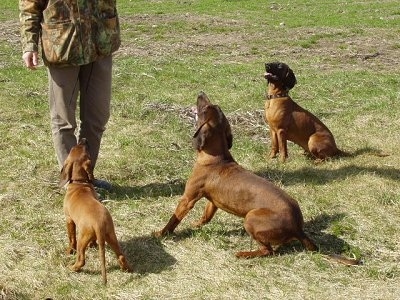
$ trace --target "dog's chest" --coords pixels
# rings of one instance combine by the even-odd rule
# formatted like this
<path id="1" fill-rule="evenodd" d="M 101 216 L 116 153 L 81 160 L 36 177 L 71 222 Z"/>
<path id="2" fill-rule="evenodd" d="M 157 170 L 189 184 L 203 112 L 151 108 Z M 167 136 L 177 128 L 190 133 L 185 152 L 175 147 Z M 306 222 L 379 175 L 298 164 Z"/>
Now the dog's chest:
<path id="1" fill-rule="evenodd" d="M 290 121 L 287 119 L 290 118 L 291 113 L 293 108 L 291 102 L 289 98 L 281 98 L 279 99 L 275 99 L 267 100 L 265 106 L 265 113 L 266 119 L 270 126 L 273 125 L 281 124 L 286 121 Z"/>

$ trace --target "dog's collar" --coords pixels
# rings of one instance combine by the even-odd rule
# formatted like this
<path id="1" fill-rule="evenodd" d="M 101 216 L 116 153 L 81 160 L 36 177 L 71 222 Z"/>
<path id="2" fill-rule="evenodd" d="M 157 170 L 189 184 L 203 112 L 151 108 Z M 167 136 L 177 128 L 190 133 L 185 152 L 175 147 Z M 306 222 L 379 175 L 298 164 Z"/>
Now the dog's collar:
<path id="1" fill-rule="evenodd" d="M 89 180 L 70 180 L 69 183 L 84 184 L 91 184 L 93 183 Z"/>
<path id="2" fill-rule="evenodd" d="M 269 100 L 272 99 L 281 98 L 288 97 L 288 93 L 283 93 L 281 94 L 267 95 L 267 99 Z"/>

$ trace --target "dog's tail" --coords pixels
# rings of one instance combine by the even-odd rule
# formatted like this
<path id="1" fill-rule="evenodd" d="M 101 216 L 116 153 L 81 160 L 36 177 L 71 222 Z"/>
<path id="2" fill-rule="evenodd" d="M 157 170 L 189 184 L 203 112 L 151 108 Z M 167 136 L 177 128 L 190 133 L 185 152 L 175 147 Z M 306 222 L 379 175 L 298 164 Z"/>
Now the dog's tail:
<path id="1" fill-rule="evenodd" d="M 324 254 L 323 256 L 327 259 L 333 261 L 349 266 L 353 266 L 360 265 L 362 264 L 361 260 L 357 259 L 348 258 L 341 255 L 335 254 Z"/>
<path id="2" fill-rule="evenodd" d="M 338 149 L 336 155 L 338 157 L 350 157 L 354 156 L 353 154 L 342 150 Z"/>
<path id="3" fill-rule="evenodd" d="M 101 272 L 104 286 L 105 285 L 107 284 L 106 269 L 105 263 L 106 265 L 105 256 L 105 239 L 101 235 L 97 235 L 97 239 L 99 250 L 99 255 L 101 266 Z"/>

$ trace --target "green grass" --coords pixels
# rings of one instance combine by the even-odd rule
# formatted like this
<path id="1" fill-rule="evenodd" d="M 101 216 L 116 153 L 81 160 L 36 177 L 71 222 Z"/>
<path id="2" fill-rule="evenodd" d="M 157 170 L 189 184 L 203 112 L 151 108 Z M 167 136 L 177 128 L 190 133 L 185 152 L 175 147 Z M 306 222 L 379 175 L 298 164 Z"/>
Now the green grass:
<path id="1" fill-rule="evenodd" d="M 58 171 L 51 139 L 47 98 L 47 76 L 45 66 L 32 73 L 23 67 L 19 40 L 18 9 L 16 1 L 6 0 L 2 2 L 0 38 L 0 299 L 15 299 L 197 299 L 396 299 L 400 293 L 399 242 L 400 188 L 399 119 L 400 82 L 399 57 L 400 11 L 397 1 L 280 1 L 164 1 L 118 0 L 122 29 L 123 43 L 114 60 L 112 115 L 105 134 L 95 176 L 109 180 L 114 184 L 113 190 L 102 194 L 113 217 L 118 238 L 134 269 L 133 274 L 121 273 L 111 250 L 107 251 L 108 287 L 102 287 L 97 251 L 89 249 L 87 265 L 81 273 L 71 273 L 67 267 L 75 258 L 65 255 L 67 239 L 62 208 L 63 194 L 57 187 Z M 194 125 L 189 113 L 200 90 L 205 91 L 213 102 L 221 106 L 231 123 L 234 136 L 233 156 L 244 167 L 272 181 L 299 201 L 306 221 L 305 228 L 324 252 L 339 253 L 363 258 L 364 266 L 349 268 L 326 261 L 321 254 L 305 252 L 297 242 L 283 247 L 275 257 L 240 261 L 234 258 L 234 252 L 256 247 L 244 231 L 241 219 L 220 211 L 208 226 L 194 230 L 189 224 L 201 215 L 205 200 L 201 200 L 177 229 L 176 234 L 164 239 L 154 239 L 150 233 L 163 227 L 175 208 L 191 170 L 195 156 L 191 143 Z M 315 164 L 304 156 L 300 148 L 290 143 L 288 162 L 267 159 L 270 143 L 268 129 L 262 118 L 266 85 L 263 77 L 264 63 L 278 60 L 289 63 L 299 82 L 291 92 L 292 98 L 324 121 L 334 134 L 340 148 L 355 156 Z"/>

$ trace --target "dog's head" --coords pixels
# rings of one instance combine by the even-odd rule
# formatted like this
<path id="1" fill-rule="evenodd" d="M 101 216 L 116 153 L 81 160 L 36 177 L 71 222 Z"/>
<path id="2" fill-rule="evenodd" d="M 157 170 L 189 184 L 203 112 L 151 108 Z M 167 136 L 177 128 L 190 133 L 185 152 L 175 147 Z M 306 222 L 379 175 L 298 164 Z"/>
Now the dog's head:
<path id="1" fill-rule="evenodd" d="M 280 83 L 284 86 L 282 87 L 286 90 L 289 90 L 293 88 L 297 82 L 296 78 L 293 72 L 289 67 L 287 64 L 279 62 L 274 62 L 272 63 L 266 63 L 265 66 L 266 72 L 264 76 L 268 81 L 268 82 L 275 83 Z"/>
<path id="2" fill-rule="evenodd" d="M 203 91 L 198 95 L 197 102 L 197 130 L 193 137 L 193 145 L 198 151 L 202 151 L 207 147 L 221 148 L 222 147 L 227 149 L 214 149 L 217 151 L 223 151 L 232 147 L 233 138 L 230 125 L 226 117 L 218 105 L 213 105 L 209 100 L 207 96 Z"/>
<path id="3" fill-rule="evenodd" d="M 67 183 L 71 181 L 75 181 L 92 182 L 94 179 L 90 156 L 88 148 L 88 141 L 84 138 L 79 141 L 79 143 L 71 149 L 69 154 L 67 158 L 64 163 L 63 167 L 61 171 L 60 182 L 61 187 Z"/>

